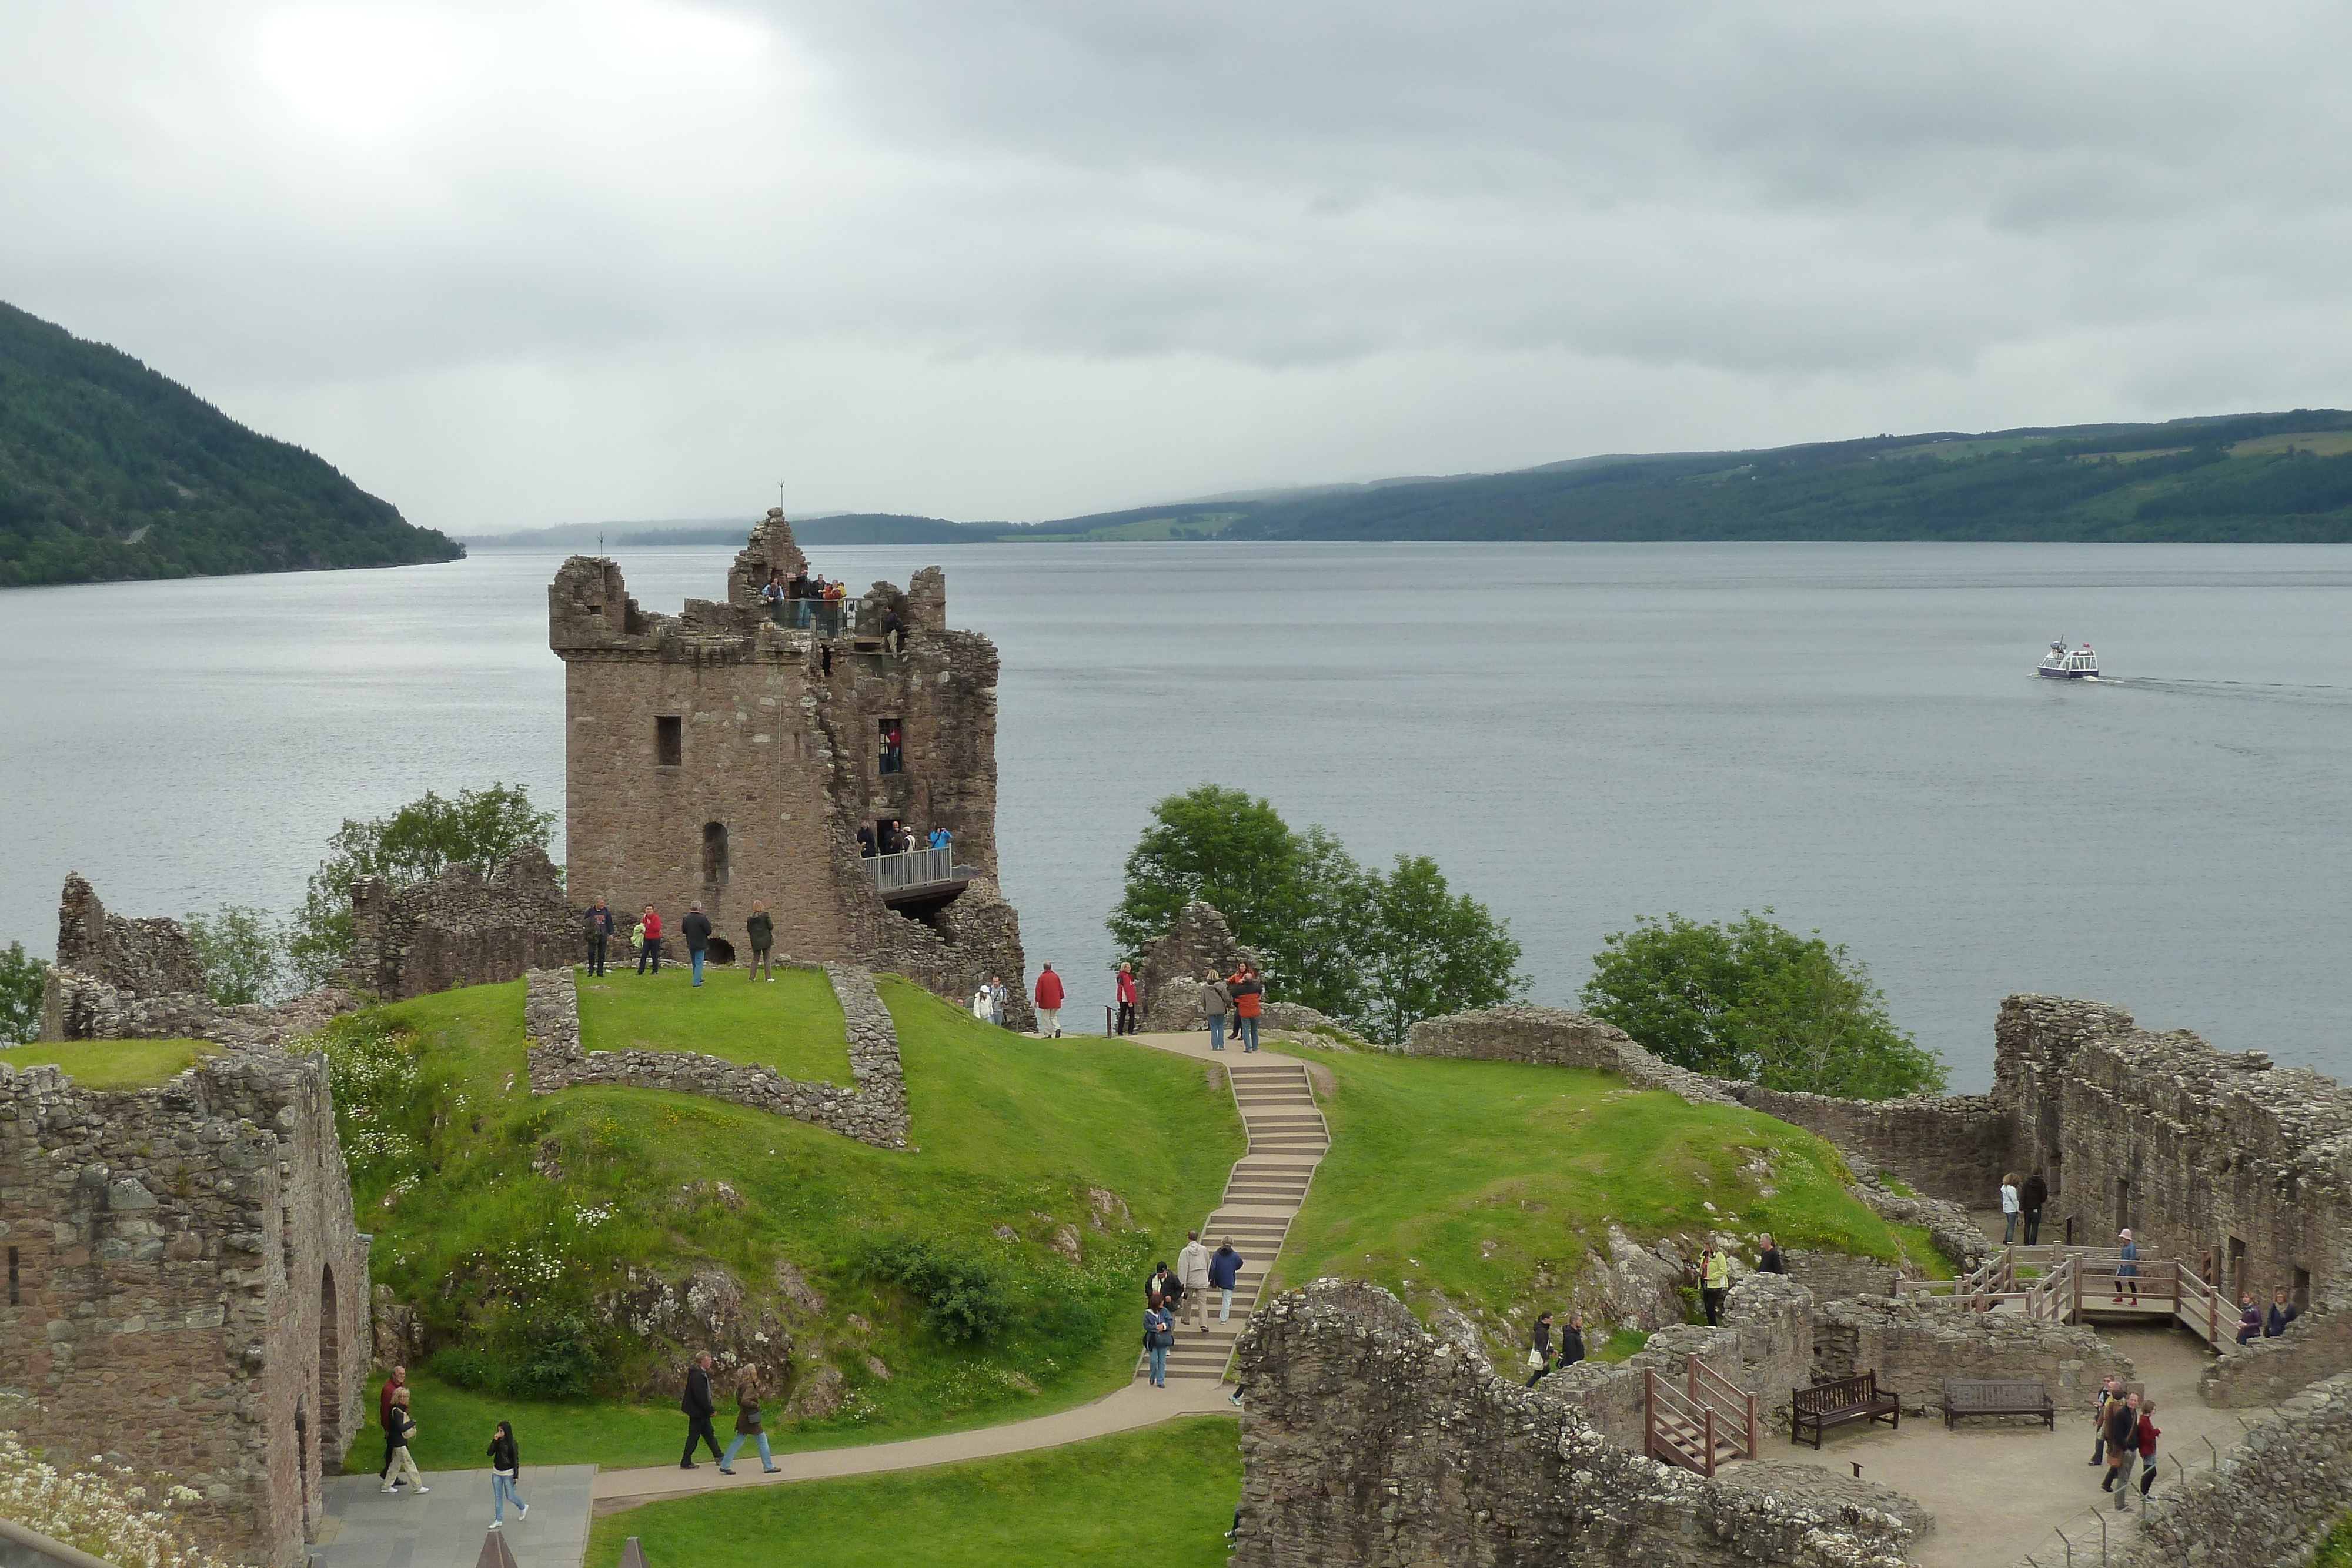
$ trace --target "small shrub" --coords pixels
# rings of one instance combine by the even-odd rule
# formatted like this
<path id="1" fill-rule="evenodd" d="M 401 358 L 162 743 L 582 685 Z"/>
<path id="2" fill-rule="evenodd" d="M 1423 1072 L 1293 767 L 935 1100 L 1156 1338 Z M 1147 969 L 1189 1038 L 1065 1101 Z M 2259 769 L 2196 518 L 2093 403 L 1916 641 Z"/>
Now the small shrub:
<path id="1" fill-rule="evenodd" d="M 922 1308 L 923 1327 L 948 1342 L 986 1342 L 1003 1332 L 1013 1317 L 1004 1270 L 992 1260 L 952 1253 L 924 1239 L 908 1238 L 876 1246 L 866 1260 L 865 1273 L 902 1286 Z"/>
<path id="2" fill-rule="evenodd" d="M 436 1377 L 459 1387 L 474 1391 L 497 1392 L 502 1381 L 499 1365 L 478 1346 L 447 1346 L 434 1353 L 426 1364 L 426 1369 Z"/>

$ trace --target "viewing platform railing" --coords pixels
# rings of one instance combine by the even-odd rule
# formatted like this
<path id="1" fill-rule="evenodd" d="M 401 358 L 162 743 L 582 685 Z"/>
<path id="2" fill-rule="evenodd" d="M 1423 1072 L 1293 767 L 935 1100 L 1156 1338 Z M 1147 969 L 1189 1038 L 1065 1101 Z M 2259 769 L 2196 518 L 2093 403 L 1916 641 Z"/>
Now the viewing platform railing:
<path id="1" fill-rule="evenodd" d="M 822 638 L 835 638 L 856 632 L 857 601 L 783 600 L 769 604 L 769 619 L 783 627 L 811 631 Z"/>
<path id="2" fill-rule="evenodd" d="M 863 862 L 877 889 L 885 895 L 957 881 L 951 845 L 934 848 L 929 846 L 898 853 L 867 857 Z"/>

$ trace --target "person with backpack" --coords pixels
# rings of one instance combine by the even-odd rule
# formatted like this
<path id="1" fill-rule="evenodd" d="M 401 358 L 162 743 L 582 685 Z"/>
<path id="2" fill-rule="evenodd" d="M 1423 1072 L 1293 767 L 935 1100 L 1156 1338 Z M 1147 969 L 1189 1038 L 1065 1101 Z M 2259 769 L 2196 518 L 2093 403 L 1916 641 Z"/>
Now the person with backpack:
<path id="1" fill-rule="evenodd" d="M 692 986 L 699 988 L 704 982 L 703 974 L 708 944 L 712 932 L 712 925 L 699 901 L 690 903 L 689 912 L 681 923 L 681 931 L 688 948 L 692 974 Z"/>
<path id="2" fill-rule="evenodd" d="M 1034 1002 L 1037 1018 L 1037 1034 L 1039 1038 L 1061 1039 L 1058 1014 L 1066 997 L 1063 982 L 1050 964 L 1045 964 L 1035 985 Z"/>
<path id="3" fill-rule="evenodd" d="M 721 1475 L 733 1475 L 732 1463 L 748 1439 L 755 1439 L 764 1473 L 776 1473 L 780 1468 L 773 1462 L 759 1397 L 756 1369 L 747 1368 L 737 1390 L 738 1411 L 731 1440 L 719 1460 L 719 1470 Z"/>
<path id="4" fill-rule="evenodd" d="M 1166 1364 L 1168 1354 L 1175 1337 L 1175 1317 L 1164 1299 L 1149 1305 L 1144 1316 L 1144 1345 L 1150 1357 L 1150 1381 L 1154 1387 L 1166 1387 Z"/>
<path id="5" fill-rule="evenodd" d="M 763 972 L 768 982 L 773 982 L 772 966 L 773 920 L 767 912 L 763 902 L 754 901 L 751 913 L 746 921 L 746 934 L 751 954 L 749 978 L 755 982 L 761 979 Z"/>
<path id="6" fill-rule="evenodd" d="M 1228 978 L 1229 990 L 1234 999 L 1239 1034 L 1244 1042 L 1244 1053 L 1254 1053 L 1259 1050 L 1259 1021 L 1264 987 L 1253 966 L 1244 962 L 1236 973 Z"/>
<path id="7" fill-rule="evenodd" d="M 1228 1322 L 1239 1272 L 1245 1261 L 1234 1249 L 1230 1237 L 1222 1239 L 1218 1251 L 1209 1260 L 1208 1276 L 1210 1287 L 1223 1292 L 1218 1319 L 1221 1323 Z"/>
<path id="8" fill-rule="evenodd" d="M 660 966 L 662 933 L 662 923 L 655 907 L 649 904 L 645 908 L 635 934 L 638 944 L 638 958 L 637 974 L 641 977 L 646 974 L 649 961 L 652 973 L 657 977 Z"/>
<path id="9" fill-rule="evenodd" d="M 395 1391 L 389 1409 L 386 1434 L 391 1458 L 387 1469 L 388 1482 L 379 1488 L 381 1492 L 389 1493 L 401 1485 L 404 1474 L 413 1489 L 411 1495 L 422 1495 L 430 1492 L 408 1447 L 419 1429 L 409 1412 L 410 1390 L 404 1386 Z"/>
<path id="10" fill-rule="evenodd" d="M 614 921 L 604 897 L 600 895 L 590 905 L 583 917 L 583 933 L 587 942 L 588 971 L 593 977 L 605 975 L 608 942 L 614 930 Z"/>
<path id="11" fill-rule="evenodd" d="M 502 1527 L 504 1508 L 509 1500 L 517 1507 L 519 1521 L 527 1518 L 528 1507 L 520 1497 L 517 1488 L 520 1471 L 519 1448 L 509 1422 L 501 1420 L 497 1423 L 488 1452 L 493 1473 L 494 1517 L 489 1528 L 495 1531 Z"/>

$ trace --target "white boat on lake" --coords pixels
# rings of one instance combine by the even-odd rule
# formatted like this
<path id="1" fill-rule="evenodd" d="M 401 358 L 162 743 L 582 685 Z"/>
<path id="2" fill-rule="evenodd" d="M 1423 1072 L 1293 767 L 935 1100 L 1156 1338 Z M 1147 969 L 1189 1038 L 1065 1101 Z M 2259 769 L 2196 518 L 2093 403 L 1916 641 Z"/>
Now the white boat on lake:
<path id="1" fill-rule="evenodd" d="M 2095 653 L 2086 644 L 2070 651 L 2062 640 L 2051 643 L 2051 651 L 2040 663 L 2035 671 L 2038 676 L 2072 680 L 2098 678 L 2099 670 Z"/>

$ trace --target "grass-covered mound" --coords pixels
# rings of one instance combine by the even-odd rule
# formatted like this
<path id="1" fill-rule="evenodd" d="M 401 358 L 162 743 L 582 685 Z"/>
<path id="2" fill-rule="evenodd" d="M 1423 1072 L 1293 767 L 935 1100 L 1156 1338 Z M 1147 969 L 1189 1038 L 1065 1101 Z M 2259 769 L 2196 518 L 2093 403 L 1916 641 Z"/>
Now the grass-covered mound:
<path id="1" fill-rule="evenodd" d="M 699 1052 L 750 1065 L 764 1065 L 797 1081 L 853 1084 L 842 1008 L 822 969 L 792 967 L 777 970 L 773 982 L 748 980 L 743 969 L 710 969 L 703 988 L 694 988 L 686 965 L 667 966 L 658 976 L 617 967 L 602 979 L 581 974 L 578 982 L 583 1044 L 590 1051 L 636 1049 Z"/>
<path id="2" fill-rule="evenodd" d="M 215 1054 L 217 1047 L 207 1041 L 190 1040 L 130 1040 L 36 1043 L 0 1049 L 0 1063 L 18 1070 L 45 1065 L 56 1065 L 70 1075 L 78 1088 L 104 1091 L 135 1090 L 161 1085 L 193 1065 L 202 1056 Z"/>
<path id="3" fill-rule="evenodd" d="M 1432 1058 L 1315 1052 L 1335 1086 L 1325 1105 L 1333 1141 L 1275 1270 L 1284 1288 L 1327 1274 L 1373 1280 L 1426 1312 L 1436 1291 L 1512 1346 L 1538 1310 L 1570 1311 L 1579 1273 L 1605 1253 L 1612 1222 L 1636 1241 L 1771 1231 L 1783 1247 L 1820 1248 L 1895 1260 L 1910 1243 L 1845 1190 L 1850 1176 L 1835 1151 L 1817 1136 L 1754 1111 L 1690 1103 L 1664 1092 L 1633 1092 L 1615 1074 L 1558 1067 Z"/>
<path id="4" fill-rule="evenodd" d="M 790 1397 L 831 1413 L 779 1426 L 785 1447 L 837 1443 L 1001 1420 L 1076 1402 L 1126 1380 L 1134 1353 L 1129 1324 L 1146 1272 L 1215 1201 L 1244 1142 L 1228 1097 L 1192 1062 L 1118 1040 L 1035 1041 L 982 1024 L 915 987 L 886 978 L 880 989 L 898 1028 L 917 1150 L 887 1153 L 798 1122 L 693 1096 L 588 1086 L 535 1099 L 528 1094 L 520 983 L 469 988 L 373 1009 L 336 1022 L 328 1039 L 362 1226 L 374 1232 L 373 1277 L 418 1311 L 437 1345 L 430 1382 L 419 1389 L 422 1464 L 477 1464 L 491 1419 L 530 1421 L 532 1462 L 674 1462 L 681 1435 L 672 1384 L 659 1369 L 696 1332 L 680 1318 L 668 1332 L 647 1329 L 649 1302 L 698 1270 L 719 1269 L 741 1282 L 754 1312 L 772 1312 L 795 1342 Z M 1066 1228 L 1082 1240 L 1075 1263 L 1051 1245 Z"/>
<path id="5" fill-rule="evenodd" d="M 1033 1453 L 934 1469 L 833 1481 L 797 1483 L 655 1503 L 595 1520 L 586 1554 L 586 1568 L 614 1568 L 625 1539 L 635 1535 L 654 1568 L 766 1568 L 782 1559 L 800 1568 L 898 1568 L 914 1562 L 936 1568 L 1068 1568 L 1125 1563 L 1157 1568 L 1209 1568 L 1228 1561 L 1224 1539 L 1240 1495 L 1241 1466 L 1234 1422 L 1212 1416 Z"/>

